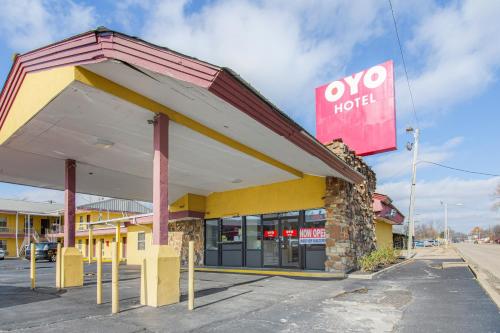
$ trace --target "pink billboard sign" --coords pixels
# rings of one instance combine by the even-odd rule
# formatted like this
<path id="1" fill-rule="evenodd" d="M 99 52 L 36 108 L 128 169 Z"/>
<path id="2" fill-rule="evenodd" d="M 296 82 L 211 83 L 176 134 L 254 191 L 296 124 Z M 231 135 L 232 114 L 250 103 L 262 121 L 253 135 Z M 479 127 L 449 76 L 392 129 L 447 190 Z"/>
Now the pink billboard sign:
<path id="1" fill-rule="evenodd" d="M 337 139 L 342 139 L 345 144 L 358 155 L 364 156 L 396 149 L 395 104 L 394 93 L 394 83 L 393 62 L 391 60 L 352 75 L 316 88 L 316 138 L 325 145 Z"/>

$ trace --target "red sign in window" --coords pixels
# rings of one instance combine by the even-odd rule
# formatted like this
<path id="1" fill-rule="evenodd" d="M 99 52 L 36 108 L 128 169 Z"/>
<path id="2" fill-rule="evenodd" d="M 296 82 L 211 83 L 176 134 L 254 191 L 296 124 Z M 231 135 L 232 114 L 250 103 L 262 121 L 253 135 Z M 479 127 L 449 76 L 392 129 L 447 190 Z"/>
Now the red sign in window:
<path id="1" fill-rule="evenodd" d="M 293 229 L 289 230 L 283 230 L 283 236 L 286 237 L 297 237 L 297 235 L 298 233 L 296 229 Z"/>
<path id="2" fill-rule="evenodd" d="M 273 238 L 277 237 L 277 230 L 265 230 L 264 233 L 264 237 L 267 238 Z"/>

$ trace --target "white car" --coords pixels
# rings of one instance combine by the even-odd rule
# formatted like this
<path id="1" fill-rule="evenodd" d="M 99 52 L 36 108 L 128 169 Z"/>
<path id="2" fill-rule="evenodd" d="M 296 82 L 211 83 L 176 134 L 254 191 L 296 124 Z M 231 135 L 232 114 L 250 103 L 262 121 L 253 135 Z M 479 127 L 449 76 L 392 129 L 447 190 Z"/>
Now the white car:
<path id="1" fill-rule="evenodd" d="M 5 258 L 6 253 L 4 249 L 0 248 L 0 260 L 4 260 Z"/>

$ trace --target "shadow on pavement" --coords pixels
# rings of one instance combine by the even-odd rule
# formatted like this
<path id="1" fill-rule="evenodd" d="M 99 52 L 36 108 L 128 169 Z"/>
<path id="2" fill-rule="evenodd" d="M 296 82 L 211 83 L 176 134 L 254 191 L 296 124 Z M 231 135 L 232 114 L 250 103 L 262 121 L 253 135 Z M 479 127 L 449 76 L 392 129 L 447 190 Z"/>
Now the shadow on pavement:
<path id="1" fill-rule="evenodd" d="M 45 287 L 36 288 L 35 290 L 31 290 L 31 288 L 27 287 L 20 287 L 5 285 L 0 285 L 0 308 L 4 308 L 19 305 L 43 301 L 58 298 L 67 291 L 63 290 L 59 290 L 55 288 Z"/>

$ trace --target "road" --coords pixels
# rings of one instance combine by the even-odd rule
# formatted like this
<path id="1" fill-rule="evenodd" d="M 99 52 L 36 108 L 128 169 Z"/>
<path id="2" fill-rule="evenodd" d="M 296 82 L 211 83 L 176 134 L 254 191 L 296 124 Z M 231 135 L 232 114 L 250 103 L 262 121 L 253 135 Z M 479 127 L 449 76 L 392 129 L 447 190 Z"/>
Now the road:
<path id="1" fill-rule="evenodd" d="M 29 287 L 29 265 L 28 261 L 8 260 L 0 263 L 0 331 L 45 332 L 70 332 L 75 331 L 98 332 L 235 332 L 411 332 L 500 332 L 500 315 L 496 306 L 480 287 L 467 267 L 442 268 L 442 261 L 461 261 L 456 257 L 450 256 L 441 250 L 426 250 L 417 259 L 378 276 L 372 280 L 327 280 L 212 273 L 200 272 L 195 275 L 196 298 L 194 311 L 187 311 L 186 289 L 187 283 L 185 273 L 181 279 L 182 298 L 179 304 L 157 308 L 142 307 L 139 303 L 140 272 L 137 267 L 121 266 L 120 298 L 121 312 L 111 316 L 110 293 L 110 270 L 107 264 L 104 271 L 104 304 L 95 306 L 95 265 L 85 265 L 85 287 L 58 291 L 54 287 L 54 263 L 38 263 L 37 279 L 40 287 L 32 292 Z"/>
<path id="2" fill-rule="evenodd" d="M 496 244 L 478 244 L 460 243 L 455 245 L 459 251 L 463 253 L 467 257 L 471 260 L 482 269 L 486 270 L 500 280 L 500 245 Z"/>

